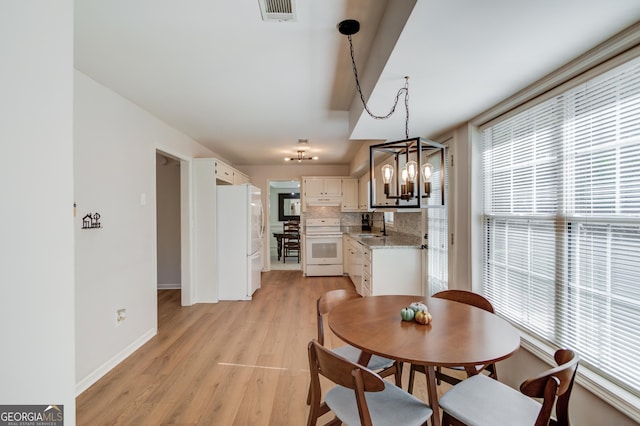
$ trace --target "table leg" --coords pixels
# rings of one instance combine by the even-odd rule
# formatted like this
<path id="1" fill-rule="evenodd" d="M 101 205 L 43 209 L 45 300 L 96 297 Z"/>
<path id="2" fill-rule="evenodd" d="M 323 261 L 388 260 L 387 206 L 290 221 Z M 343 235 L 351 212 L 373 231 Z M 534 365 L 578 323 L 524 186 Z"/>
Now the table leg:
<path id="1" fill-rule="evenodd" d="M 431 425 L 440 425 L 440 412 L 438 401 L 437 391 L 436 386 L 436 380 L 435 367 L 431 365 L 425 366 L 426 372 L 426 376 L 429 404 L 433 411 Z"/>

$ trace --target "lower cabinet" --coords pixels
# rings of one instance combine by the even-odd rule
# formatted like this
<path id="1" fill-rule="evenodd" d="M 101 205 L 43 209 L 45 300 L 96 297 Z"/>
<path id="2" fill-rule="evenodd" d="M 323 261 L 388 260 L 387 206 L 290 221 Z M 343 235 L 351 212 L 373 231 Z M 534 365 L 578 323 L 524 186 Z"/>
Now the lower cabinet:
<path id="1" fill-rule="evenodd" d="M 421 250 L 416 248 L 383 248 L 371 249 L 365 246 L 362 255 L 362 283 L 359 291 L 362 296 L 383 295 L 414 295 L 419 296 L 423 295 L 421 271 Z"/>
<path id="2" fill-rule="evenodd" d="M 344 269 L 354 285 L 355 289 L 358 293 L 362 294 L 362 267 L 363 245 L 349 236 L 345 236 L 344 243 L 343 257 L 344 261 Z"/>

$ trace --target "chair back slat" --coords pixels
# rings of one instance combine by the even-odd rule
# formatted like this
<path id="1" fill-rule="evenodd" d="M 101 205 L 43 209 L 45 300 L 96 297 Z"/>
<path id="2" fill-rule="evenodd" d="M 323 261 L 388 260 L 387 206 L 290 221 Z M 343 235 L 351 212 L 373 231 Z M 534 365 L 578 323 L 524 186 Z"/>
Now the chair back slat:
<path id="1" fill-rule="evenodd" d="M 329 313 L 338 304 L 351 299 L 363 297 L 354 291 L 343 289 L 338 289 L 336 290 L 332 290 L 325 293 L 317 300 L 317 328 L 318 334 L 317 339 L 320 344 L 324 346 L 324 323 L 323 316 Z"/>
<path id="2" fill-rule="evenodd" d="M 473 292 L 462 290 L 444 290 L 432 295 L 434 296 L 431 297 L 444 299 L 458 302 L 473 306 L 482 309 L 491 313 L 495 313 L 492 305 L 486 298 L 479 294 Z"/>
<path id="3" fill-rule="evenodd" d="M 364 392 L 376 392 L 384 390 L 384 384 L 383 380 L 379 375 L 365 367 L 349 361 L 343 358 L 319 344 L 319 342 L 312 340 L 309 344 L 310 359 L 312 367 L 315 366 L 317 373 L 325 377 L 334 383 L 350 389 L 356 389 L 356 381 L 352 375 L 355 369 L 360 371 L 361 380 Z"/>
<path id="4" fill-rule="evenodd" d="M 318 312 L 322 315 L 329 313 L 334 307 L 341 303 L 351 299 L 363 297 L 355 291 L 344 289 L 337 289 L 325 292 L 318 300 Z"/>

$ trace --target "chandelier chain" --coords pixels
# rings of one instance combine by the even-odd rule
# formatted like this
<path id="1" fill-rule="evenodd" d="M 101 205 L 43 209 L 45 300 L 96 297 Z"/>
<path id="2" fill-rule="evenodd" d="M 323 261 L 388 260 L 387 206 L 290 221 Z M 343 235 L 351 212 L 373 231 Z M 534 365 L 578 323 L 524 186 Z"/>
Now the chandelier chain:
<path id="1" fill-rule="evenodd" d="M 359 94 L 362 103 L 365 110 L 372 118 L 381 120 L 389 118 L 394 113 L 400 98 L 404 92 L 404 101 L 406 114 L 405 115 L 405 138 L 409 139 L 409 95 L 408 76 L 405 77 L 405 86 L 398 90 L 391 110 L 385 115 L 377 115 L 369 110 L 360 85 L 358 72 L 356 66 L 354 50 L 351 35 L 347 35 L 348 41 L 349 41 L 350 53 L 355 80 L 356 88 Z"/>

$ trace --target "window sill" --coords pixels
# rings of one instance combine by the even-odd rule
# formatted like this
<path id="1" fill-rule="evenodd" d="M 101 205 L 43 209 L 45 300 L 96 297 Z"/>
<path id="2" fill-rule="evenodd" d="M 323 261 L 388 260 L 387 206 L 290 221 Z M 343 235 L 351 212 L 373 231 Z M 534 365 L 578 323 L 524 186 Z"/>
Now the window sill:
<path id="1" fill-rule="evenodd" d="M 576 377 L 576 383 L 599 398 L 635 421 L 640 423 L 640 398 L 632 394 L 626 390 L 607 380 L 580 363 Z M 555 351 L 553 348 L 520 329 L 519 330 L 521 337 L 521 347 L 540 359 L 550 365 L 555 365 L 553 355 Z"/>

